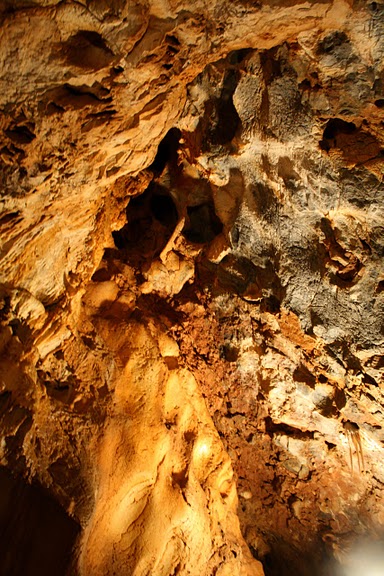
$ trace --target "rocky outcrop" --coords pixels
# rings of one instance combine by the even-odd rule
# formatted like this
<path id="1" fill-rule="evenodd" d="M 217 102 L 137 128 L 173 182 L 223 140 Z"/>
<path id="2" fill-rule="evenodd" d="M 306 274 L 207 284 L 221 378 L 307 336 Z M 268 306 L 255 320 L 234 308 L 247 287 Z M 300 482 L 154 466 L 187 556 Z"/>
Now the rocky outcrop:
<path id="1" fill-rule="evenodd" d="M 325 574 L 331 563 L 348 564 L 348 551 L 361 537 L 380 538 L 383 518 L 383 295 L 383 7 L 375 2 L 353 6 L 340 0 L 330 3 L 200 3 L 100 1 L 58 2 L 3 2 L 1 9 L 1 240 L 1 464 L 14 474 L 47 490 L 81 529 L 68 570 L 70 574 L 192 574 L 243 575 L 264 574 Z"/>

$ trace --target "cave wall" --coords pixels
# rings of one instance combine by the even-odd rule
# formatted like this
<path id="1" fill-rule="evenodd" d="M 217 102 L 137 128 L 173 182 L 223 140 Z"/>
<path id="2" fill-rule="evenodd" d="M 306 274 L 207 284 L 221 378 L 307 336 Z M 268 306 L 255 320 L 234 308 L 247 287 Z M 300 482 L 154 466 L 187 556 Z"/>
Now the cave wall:
<path id="1" fill-rule="evenodd" d="M 266 574 L 322 574 L 348 564 L 348 550 L 364 537 L 381 539 L 383 520 L 383 266 L 383 9 L 380 3 L 218 2 L 206 3 L 98 1 L 59 1 L 1 3 L 1 256 L 1 464 L 15 475 L 43 487 L 81 527 L 69 574 L 112 574 L 124 570 L 134 574 L 262 574 L 261 559 Z"/>

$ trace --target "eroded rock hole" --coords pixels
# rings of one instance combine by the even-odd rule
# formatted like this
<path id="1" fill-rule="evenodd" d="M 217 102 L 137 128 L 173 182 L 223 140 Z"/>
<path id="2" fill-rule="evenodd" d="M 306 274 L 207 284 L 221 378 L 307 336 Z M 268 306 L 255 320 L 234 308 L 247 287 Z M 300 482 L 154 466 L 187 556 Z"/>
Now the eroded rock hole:
<path id="1" fill-rule="evenodd" d="M 138 254 L 149 259 L 156 258 L 165 246 L 177 223 L 178 219 L 177 209 L 174 202 L 169 194 L 167 189 L 159 184 L 152 182 L 143 194 L 131 200 L 126 210 L 127 224 L 120 230 L 112 233 L 115 245 L 118 249 L 127 250 L 133 254 Z"/>
<path id="2" fill-rule="evenodd" d="M 220 354 L 222 358 L 223 358 L 228 362 L 236 362 L 239 356 L 239 350 L 235 347 L 230 344 L 225 344 L 221 347 L 220 352 Z"/>
<path id="3" fill-rule="evenodd" d="M 338 141 L 340 144 L 340 139 L 341 135 L 349 135 L 353 134 L 356 130 L 356 125 L 352 122 L 348 122 L 338 118 L 336 118 L 328 121 L 323 133 L 323 138 L 320 143 L 320 146 L 323 150 L 328 151 L 334 147 L 338 147 Z"/>
<path id="4" fill-rule="evenodd" d="M 33 131 L 35 126 L 31 123 L 29 126 L 25 125 L 20 125 L 4 131 L 8 138 L 17 144 L 28 144 L 37 137 L 36 136 Z"/>
<path id="5" fill-rule="evenodd" d="M 187 208 L 188 218 L 188 223 L 187 223 L 183 233 L 188 240 L 194 243 L 205 244 L 213 240 L 216 236 L 222 232 L 223 226 L 220 220 L 216 215 L 213 204 L 209 203 Z"/>
<path id="6" fill-rule="evenodd" d="M 349 56 L 351 52 L 351 48 L 350 41 L 348 37 L 344 32 L 340 31 L 336 31 L 329 34 L 319 42 L 317 49 L 317 54 L 321 56 L 321 55 L 326 54 L 332 54 L 339 59 L 345 59 Z"/>
<path id="7" fill-rule="evenodd" d="M 150 170 L 157 174 L 161 174 L 168 162 L 174 164 L 177 162 L 177 152 L 179 145 L 181 134 L 180 130 L 177 128 L 171 128 L 168 132 L 159 145 L 158 151 L 152 164 L 150 167 Z"/>
<path id="8" fill-rule="evenodd" d="M 384 280 L 382 280 L 378 282 L 376 289 L 376 293 L 382 293 L 384 290 Z"/>
<path id="9" fill-rule="evenodd" d="M 211 125 L 208 131 L 208 138 L 205 144 L 203 144 L 203 150 L 209 148 L 209 144 L 216 145 L 227 145 L 232 141 L 241 125 L 241 121 L 233 102 L 233 95 L 237 86 L 237 70 L 228 70 L 224 77 L 222 90 L 219 98 L 214 99 L 207 103 L 207 113 L 210 117 Z"/>
<path id="10" fill-rule="evenodd" d="M 164 194 L 157 193 L 159 194 L 153 194 L 150 201 L 151 212 L 156 219 L 167 228 L 172 229 L 174 228 L 177 222 L 178 218 L 177 210 L 173 200 L 169 195 Z"/>
<path id="11" fill-rule="evenodd" d="M 228 56 L 228 60 L 231 65 L 237 65 L 244 61 L 244 60 L 247 56 L 253 52 L 253 50 L 249 48 L 245 48 L 243 49 L 237 50 L 229 53 Z"/>
<path id="12" fill-rule="evenodd" d="M 344 158 L 347 162 L 359 165 L 364 163 L 381 155 L 381 151 L 380 146 L 375 136 L 364 129 L 358 127 L 352 122 L 348 122 L 339 118 L 335 118 L 328 121 L 323 134 L 323 138 L 320 142 L 320 148 L 328 152 L 334 148 L 340 150 Z"/>
<path id="13" fill-rule="evenodd" d="M 114 57 L 113 53 L 107 45 L 103 37 L 95 31 L 81 30 L 69 38 L 63 48 L 64 53 L 68 64 L 81 68 L 98 70 L 106 66 L 111 63 Z"/>

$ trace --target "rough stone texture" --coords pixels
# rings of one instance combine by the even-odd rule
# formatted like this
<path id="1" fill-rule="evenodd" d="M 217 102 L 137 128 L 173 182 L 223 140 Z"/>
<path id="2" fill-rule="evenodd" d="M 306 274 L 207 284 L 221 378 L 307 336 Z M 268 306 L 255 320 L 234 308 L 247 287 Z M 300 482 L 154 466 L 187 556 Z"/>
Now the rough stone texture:
<path id="1" fill-rule="evenodd" d="M 48 491 L 82 530 L 67 573 L 84 576 L 123 573 L 138 575 L 262 575 L 261 560 L 267 576 L 321 574 L 348 564 L 348 551 L 363 537 L 380 539 L 384 522 L 383 417 L 383 293 L 384 7 L 379 3 L 211 2 L 52 1 L 0 2 L 1 314 L 1 465 Z"/>

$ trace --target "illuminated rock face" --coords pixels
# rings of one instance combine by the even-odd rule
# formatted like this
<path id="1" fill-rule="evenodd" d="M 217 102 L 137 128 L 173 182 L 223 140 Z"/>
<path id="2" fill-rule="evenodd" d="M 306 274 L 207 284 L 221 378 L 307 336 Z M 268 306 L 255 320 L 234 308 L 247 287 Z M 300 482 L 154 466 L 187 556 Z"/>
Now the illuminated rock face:
<path id="1" fill-rule="evenodd" d="M 116 384 L 111 414 L 97 449 L 98 457 L 95 482 L 96 496 L 94 509 L 85 532 L 80 561 L 80 574 L 112 574 L 123 569 L 130 574 L 190 574 L 198 572 L 202 574 L 262 574 L 262 568 L 252 557 L 241 537 L 239 523 L 236 513 L 237 501 L 235 480 L 229 457 L 224 450 L 193 375 L 183 368 L 168 369 L 167 360 L 177 363 L 178 351 L 176 343 L 168 337 L 167 343 L 161 337 L 162 332 L 153 320 L 148 323 L 131 321 L 125 327 L 128 333 L 124 341 L 124 352 L 129 358 Z M 112 344 L 116 336 L 110 322 L 106 321 L 106 332 Z"/>
<path id="2" fill-rule="evenodd" d="M 1 217 L 0 458 L 6 470 L 0 482 L 10 500 L 0 513 L 1 525 L 8 525 L 11 498 L 22 481 L 39 485 L 63 507 L 60 514 L 46 496 L 23 496 L 31 523 L 38 508 L 69 533 L 62 546 L 52 538 L 58 564 L 29 562 L 29 573 L 95 575 L 263 575 L 272 576 L 350 570 L 355 542 L 364 550 L 368 538 L 379 539 L 384 521 L 383 488 L 383 219 L 384 79 L 383 8 L 381 4 L 315 3 L 178 2 L 77 1 L 5 1 L 1 6 Z M 30 526 L 6 549 L 8 565 L 21 572 L 19 548 L 31 532 Z M 64 563 L 71 543 L 74 549 L 67 568 Z M 19 478 L 11 489 L 9 470 Z"/>

